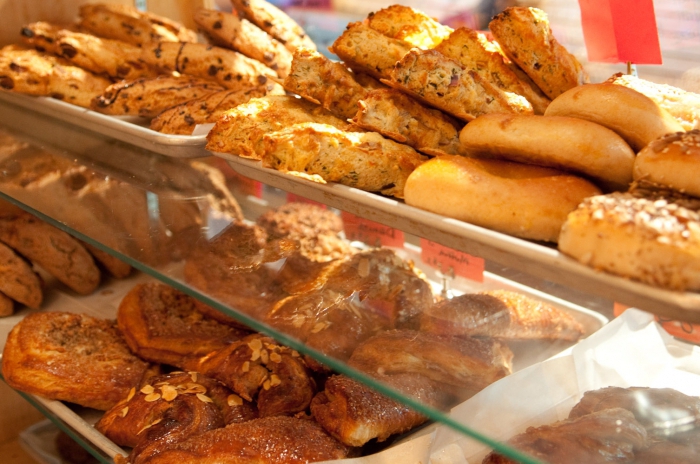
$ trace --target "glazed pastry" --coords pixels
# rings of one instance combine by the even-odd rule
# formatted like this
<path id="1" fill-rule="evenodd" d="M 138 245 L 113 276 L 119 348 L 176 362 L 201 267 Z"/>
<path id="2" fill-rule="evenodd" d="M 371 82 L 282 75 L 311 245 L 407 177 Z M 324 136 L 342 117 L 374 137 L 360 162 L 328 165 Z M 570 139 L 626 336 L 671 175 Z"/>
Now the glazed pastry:
<path id="1" fill-rule="evenodd" d="M 0 219 L 0 240 L 8 245 L 33 262 L 39 265 L 63 283 L 78 293 L 86 295 L 92 293 L 100 283 L 100 273 L 92 257 L 78 241 L 66 233 L 47 223 L 29 214 L 24 214 L 16 217 Z"/>
<path id="2" fill-rule="evenodd" d="M 306 364 L 297 352 L 278 344 L 270 338 L 259 334 L 253 334 L 224 348 L 216 350 L 198 358 L 193 357 L 183 361 L 179 367 L 189 370 L 200 372 L 221 382 L 247 401 L 255 400 L 261 417 L 277 415 L 292 415 L 305 410 L 309 405 L 316 391 L 315 381 L 309 376 Z"/>
<path id="3" fill-rule="evenodd" d="M 184 358 L 190 356 L 202 356 L 208 353 L 225 347 L 249 334 L 249 332 L 234 328 L 207 317 L 200 313 L 195 299 L 175 289 L 160 283 L 149 283 L 136 285 L 122 300 L 119 306 L 117 317 L 118 325 L 132 351 L 142 358 L 153 362 L 178 366 L 182 364 Z"/>
<path id="4" fill-rule="evenodd" d="M 494 290 L 473 294 L 466 294 L 442 301 L 427 309 L 421 316 L 421 330 L 437 334 L 461 336 L 492 337 L 507 340 L 519 340 L 536 339 L 576 341 L 585 333 L 581 324 L 569 314 L 559 309 L 516 292 L 505 290 Z"/>
<path id="5" fill-rule="evenodd" d="M 49 399 L 65 401 L 100 410 L 108 410 L 125 397 L 131 388 L 137 387 L 148 373 L 148 364 L 131 353 L 114 321 L 98 319 L 85 315 L 57 312 L 40 312 L 28 315 L 13 328 L 9 335 L 3 351 L 2 373 L 5 381 L 13 388 L 27 393 L 39 395 Z"/>
<path id="6" fill-rule="evenodd" d="M 0 242 L 0 290 L 5 296 L 15 300 L 31 308 L 39 308 L 43 299 L 43 295 L 41 279 L 32 269 L 30 265 L 10 248 Z"/>

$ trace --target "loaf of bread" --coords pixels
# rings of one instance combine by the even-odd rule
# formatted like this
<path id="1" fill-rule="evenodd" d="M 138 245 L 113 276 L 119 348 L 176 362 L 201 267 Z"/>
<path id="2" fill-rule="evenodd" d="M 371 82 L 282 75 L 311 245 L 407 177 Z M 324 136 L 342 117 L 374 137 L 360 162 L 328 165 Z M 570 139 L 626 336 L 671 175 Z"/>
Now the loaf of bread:
<path id="1" fill-rule="evenodd" d="M 568 213 L 574 210 L 585 197 L 599 194 L 600 190 L 587 180 L 554 169 L 499 160 L 478 159 L 446 155 L 432 159 L 420 166 L 409 176 L 405 189 L 405 201 L 409 205 L 491 229 L 529 239 L 555 242 Z"/>
<path id="2" fill-rule="evenodd" d="M 688 132 L 681 132 L 665 135 L 647 145 L 638 155 L 635 160 L 633 174 L 635 180 L 647 182 L 678 191 L 678 192 L 700 197 L 700 130 L 696 129 Z"/>

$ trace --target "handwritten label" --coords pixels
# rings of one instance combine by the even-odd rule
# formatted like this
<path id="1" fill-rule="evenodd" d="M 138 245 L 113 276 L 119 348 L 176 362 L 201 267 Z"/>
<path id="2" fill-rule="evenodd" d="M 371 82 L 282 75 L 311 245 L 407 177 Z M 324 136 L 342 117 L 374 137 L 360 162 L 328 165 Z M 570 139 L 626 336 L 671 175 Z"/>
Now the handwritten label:
<path id="1" fill-rule="evenodd" d="M 387 246 L 399 248 L 403 248 L 404 244 L 404 232 L 385 225 L 353 215 L 342 210 L 341 214 L 344 224 L 345 235 L 350 240 L 363 242 L 371 246 Z"/>
<path id="2" fill-rule="evenodd" d="M 700 344 L 700 324 L 695 324 L 687 322 L 677 321 L 655 315 L 655 320 L 672 336 L 688 341 L 695 344 Z M 613 311 L 616 317 L 623 313 L 623 312 L 630 307 L 616 302 L 615 301 Z"/>
<path id="3" fill-rule="evenodd" d="M 286 199 L 288 203 L 305 203 L 310 204 L 326 209 L 327 207 L 326 205 L 321 203 L 304 197 L 293 193 L 287 193 Z"/>
<path id="4" fill-rule="evenodd" d="M 485 261 L 483 258 L 475 257 L 464 252 L 458 251 L 426 239 L 420 238 L 421 254 L 421 260 L 426 264 L 444 273 L 452 272 L 456 275 L 470 279 L 479 282 L 483 282 L 483 275 L 485 267 Z"/>

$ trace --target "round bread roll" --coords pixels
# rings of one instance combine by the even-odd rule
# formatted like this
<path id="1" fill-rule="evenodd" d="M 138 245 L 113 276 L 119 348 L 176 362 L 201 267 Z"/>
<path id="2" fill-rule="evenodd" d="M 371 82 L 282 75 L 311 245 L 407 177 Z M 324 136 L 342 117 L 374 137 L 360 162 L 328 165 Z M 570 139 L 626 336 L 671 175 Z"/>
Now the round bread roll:
<path id="1" fill-rule="evenodd" d="M 432 159 L 418 167 L 409 177 L 406 186 L 405 203 L 416 207 L 492 229 L 528 239 L 556 242 L 562 225 L 568 215 L 586 197 L 600 194 L 600 190 L 589 181 L 554 169 L 499 160 L 477 159 L 446 155 Z"/>
<path id="2" fill-rule="evenodd" d="M 626 190 L 632 179 L 632 170 L 635 154 L 627 143 L 616 133 L 598 124 L 576 118 L 505 114 L 488 114 L 477 118 L 465 126 L 460 133 L 460 141 L 468 152 L 474 156 L 503 158 L 508 160 L 577 172 L 598 180 L 605 188 Z"/>
<path id="3" fill-rule="evenodd" d="M 700 290 L 700 200 L 666 200 L 661 195 L 636 191 L 598 196 L 586 199 L 568 218 L 562 229 L 558 245 L 560 251 L 594 268 L 654 285 L 676 290 Z"/>
<path id="4" fill-rule="evenodd" d="M 691 195 L 700 197 L 700 130 L 695 129 L 688 132 L 679 132 L 665 135 L 646 146 L 638 155 L 634 164 L 633 175 L 635 180 L 642 180 Z"/>
<path id="5" fill-rule="evenodd" d="M 648 97 L 637 91 L 623 86 L 610 83 L 601 83 L 583 85 L 570 89 L 552 101 L 545 112 L 545 116 L 565 116 L 578 118 L 597 123 L 610 129 L 619 134 L 637 153 L 651 141 L 665 134 L 678 132 L 684 130 L 680 123 L 669 113 Z"/>

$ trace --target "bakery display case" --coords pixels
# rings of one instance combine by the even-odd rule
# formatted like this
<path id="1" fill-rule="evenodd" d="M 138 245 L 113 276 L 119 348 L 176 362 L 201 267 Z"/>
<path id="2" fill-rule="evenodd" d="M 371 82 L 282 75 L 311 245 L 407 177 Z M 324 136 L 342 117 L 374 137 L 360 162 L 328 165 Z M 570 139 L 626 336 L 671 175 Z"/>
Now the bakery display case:
<path id="1" fill-rule="evenodd" d="M 33 301 L 6 284 L 0 290 L 14 300 L 0 323 L 4 380 L 98 461 L 124 463 L 218 460 L 225 462 L 395 462 L 446 463 L 553 462 L 695 462 L 700 419 L 700 359 L 694 325 L 700 321 L 700 295 L 694 290 L 664 288 L 594 269 L 561 252 L 551 240 L 528 239 L 433 212 L 402 197 L 403 180 L 383 179 L 377 188 L 364 188 L 357 163 L 341 180 L 325 178 L 315 171 L 271 169 L 269 159 L 255 159 L 256 143 L 302 153 L 315 142 L 333 147 L 348 144 L 379 152 L 409 149 L 411 159 L 424 163 L 436 152 L 415 139 L 416 151 L 349 128 L 317 129 L 338 117 L 321 114 L 322 108 L 276 93 L 279 79 L 265 80 L 267 101 L 302 109 L 317 118 L 299 131 L 290 112 L 276 114 L 285 139 L 263 136 L 236 152 L 211 141 L 225 133 L 234 140 L 236 130 L 254 140 L 256 112 L 226 122 L 198 124 L 190 136 L 152 131 L 150 117 L 108 115 L 54 98 L 0 90 L 0 237 L 7 276 L 21 268 Z M 37 448 L 33 456 L 52 454 L 40 442 L 54 432 L 38 426 L 24 433 L 23 443 Z M 396 154 L 398 161 L 371 164 L 384 175 L 408 159 Z M 698 222 L 690 212 L 683 219 L 691 234 Z M 412 50 L 417 60 L 436 55 Z M 452 115 L 436 117 L 452 126 Z M 447 189 L 434 187 L 434 197 Z"/>

